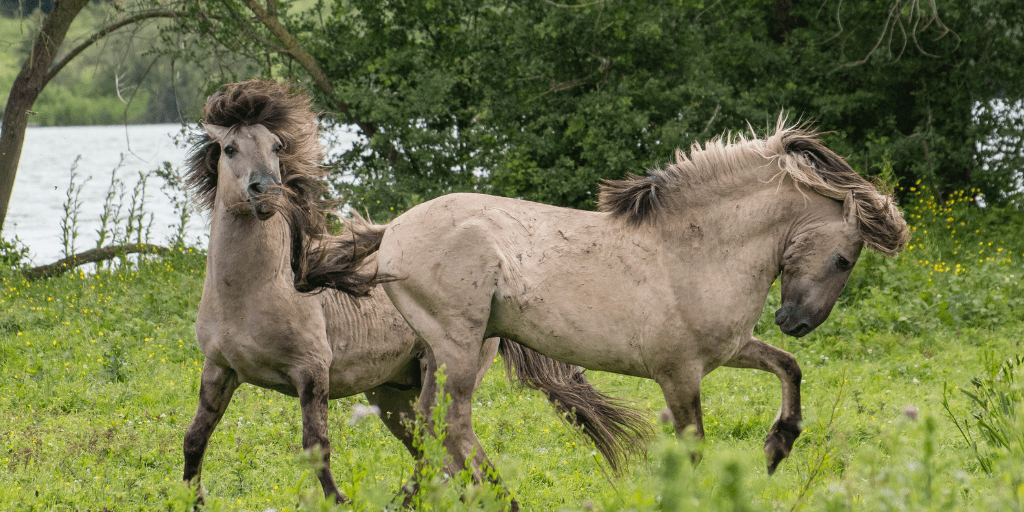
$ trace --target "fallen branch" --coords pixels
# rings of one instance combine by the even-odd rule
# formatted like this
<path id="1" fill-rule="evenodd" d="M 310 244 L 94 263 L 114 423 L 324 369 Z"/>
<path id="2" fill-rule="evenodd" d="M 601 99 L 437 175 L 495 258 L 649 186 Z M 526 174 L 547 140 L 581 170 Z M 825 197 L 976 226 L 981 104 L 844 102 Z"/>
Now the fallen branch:
<path id="1" fill-rule="evenodd" d="M 163 254 L 169 252 L 170 248 L 149 244 L 124 244 L 88 250 L 68 257 L 51 264 L 31 268 L 23 270 L 23 275 L 30 280 L 58 276 L 81 265 L 103 261 L 129 254 Z"/>

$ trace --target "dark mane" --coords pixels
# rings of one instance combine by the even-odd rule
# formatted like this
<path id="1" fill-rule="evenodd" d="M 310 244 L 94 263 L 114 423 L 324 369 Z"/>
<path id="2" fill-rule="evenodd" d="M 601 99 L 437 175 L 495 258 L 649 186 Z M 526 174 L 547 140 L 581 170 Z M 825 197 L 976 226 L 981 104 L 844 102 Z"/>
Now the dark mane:
<path id="1" fill-rule="evenodd" d="M 319 142 L 319 128 L 316 113 L 311 110 L 309 96 L 293 91 L 289 83 L 254 79 L 244 82 L 227 84 L 208 98 L 203 110 L 203 123 L 226 127 L 262 125 L 279 137 L 284 145 L 279 153 L 282 181 L 290 199 L 300 206 L 311 206 L 310 202 L 319 199 L 324 186 L 322 179 L 327 174 L 320 164 L 322 157 L 322 148 Z M 186 163 L 186 184 L 195 194 L 197 206 L 202 210 L 212 210 L 215 201 L 217 184 L 217 163 L 220 156 L 220 146 L 205 133 L 194 138 Z"/>
<path id="2" fill-rule="evenodd" d="M 789 129 L 780 131 L 773 139 L 777 138 L 787 159 L 780 159 L 780 165 L 796 182 L 807 185 L 824 196 L 843 201 L 848 195 L 852 195 L 861 238 L 866 246 L 893 257 L 903 250 L 909 238 L 909 230 L 902 213 L 898 208 L 895 198 L 889 193 L 880 192 L 879 187 L 862 177 L 841 157 L 826 147 L 815 132 L 799 129 Z"/>
<path id="3" fill-rule="evenodd" d="M 653 222 L 658 215 L 661 205 L 658 198 L 667 180 L 666 171 L 659 169 L 652 169 L 645 175 L 628 174 L 625 180 L 604 180 L 599 186 L 598 209 L 622 218 L 631 226 L 638 227 L 647 222 Z"/>
<path id="4" fill-rule="evenodd" d="M 719 137 L 709 141 L 702 149 L 699 144 L 693 144 L 689 156 L 680 150 L 676 150 L 676 162 L 663 169 L 651 169 L 644 176 L 630 175 L 622 180 L 605 180 L 599 187 L 598 208 L 636 227 L 648 222 L 656 222 L 663 205 L 659 199 L 683 182 L 691 185 L 748 169 L 760 168 L 775 161 L 782 171 L 800 185 L 806 185 L 820 194 L 841 201 L 849 195 L 853 196 L 863 244 L 892 257 L 903 249 L 910 234 L 893 195 L 880 193 L 878 188 L 851 168 L 842 157 L 825 147 L 816 132 L 798 127 L 785 127 L 781 118 L 774 135 L 763 139 L 749 140 L 741 136 L 735 139 Z"/>

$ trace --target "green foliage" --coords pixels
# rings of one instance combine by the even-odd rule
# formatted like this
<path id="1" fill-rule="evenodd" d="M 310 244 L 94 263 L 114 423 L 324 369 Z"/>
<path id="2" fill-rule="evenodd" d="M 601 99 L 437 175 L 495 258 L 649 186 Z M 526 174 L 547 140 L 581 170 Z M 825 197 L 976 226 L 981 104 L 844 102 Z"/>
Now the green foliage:
<path id="1" fill-rule="evenodd" d="M 948 390 L 943 391 L 943 405 L 951 422 L 953 422 L 976 457 L 980 466 L 986 472 L 992 475 L 998 462 L 1005 458 L 1024 460 L 1024 387 L 1017 379 L 1017 373 L 1024 365 L 1024 356 L 1016 356 L 1003 361 L 1000 365 L 991 367 L 985 377 L 975 377 L 971 379 L 972 391 L 960 388 L 961 392 L 971 400 L 974 410 L 975 428 L 981 434 L 980 444 L 972 434 L 970 422 L 959 418 L 950 410 L 947 394 Z"/>
<path id="2" fill-rule="evenodd" d="M 4 269 L 10 269 L 19 270 L 27 263 L 29 248 L 23 244 L 16 235 L 11 241 L 4 238 L 0 238 L 0 266 Z"/>
<path id="3" fill-rule="evenodd" d="M 283 21 L 324 70 L 337 93 L 324 102 L 345 101 L 349 112 L 326 112 L 328 125 L 360 125 L 357 145 L 334 159 L 338 191 L 350 205 L 382 221 L 423 200 L 454 191 L 480 191 L 580 208 L 593 208 L 597 183 L 672 161 L 674 151 L 722 133 L 745 131 L 749 123 L 764 133 L 783 111 L 792 121 L 811 120 L 828 133 L 827 142 L 867 175 L 888 165 L 903 184 L 924 180 L 942 202 L 955 190 L 979 189 L 989 203 L 1018 203 L 1017 183 L 1024 160 L 1019 133 L 1021 119 L 1008 114 L 1024 95 L 1018 75 L 1024 15 L 1013 0 L 986 0 L 982 5 L 951 2 L 827 2 L 821 5 L 760 0 L 721 2 L 592 2 L 572 5 L 536 0 L 497 2 L 491 0 L 383 2 L 364 0 L 339 0 L 293 10 Z M 213 4 L 186 29 L 265 34 L 260 27 L 235 26 L 241 7 L 231 2 L 232 11 Z M 264 76 L 296 76 L 299 70 L 278 52 L 252 61 Z M 261 39 L 228 38 L 227 48 L 241 55 L 260 55 Z"/>

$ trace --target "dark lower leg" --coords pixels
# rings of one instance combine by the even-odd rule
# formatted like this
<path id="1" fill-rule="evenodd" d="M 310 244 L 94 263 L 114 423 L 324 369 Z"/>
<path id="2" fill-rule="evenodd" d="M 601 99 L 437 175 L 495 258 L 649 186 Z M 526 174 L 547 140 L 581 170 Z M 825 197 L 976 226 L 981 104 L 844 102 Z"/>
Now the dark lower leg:
<path id="1" fill-rule="evenodd" d="M 802 373 L 794 357 L 787 352 L 771 346 L 756 338 L 752 338 L 733 359 L 725 363 L 726 366 L 741 368 L 754 368 L 773 373 L 780 379 L 782 395 L 780 410 L 766 439 L 764 448 L 766 455 L 768 472 L 772 475 L 782 460 L 789 456 L 794 442 L 801 432 L 800 425 L 802 417 L 800 407 L 800 388 Z"/>
<path id="2" fill-rule="evenodd" d="M 420 452 L 414 445 L 414 433 L 411 426 L 416 416 L 415 402 L 421 390 L 417 388 L 406 390 L 400 390 L 383 385 L 366 392 L 365 394 L 369 403 L 376 406 L 380 409 L 380 419 L 394 436 L 401 441 L 414 458 L 420 458 Z"/>
<path id="3" fill-rule="evenodd" d="M 326 497 L 334 496 L 339 503 L 348 501 L 347 497 L 338 489 L 330 468 L 330 445 L 327 422 L 328 414 L 328 375 L 326 370 L 314 376 L 305 376 L 296 386 L 300 393 L 300 403 L 302 411 L 303 427 L 303 449 L 320 453 L 322 466 L 318 469 L 317 474 L 324 493 Z"/>
<path id="4" fill-rule="evenodd" d="M 183 480 L 198 487 L 199 498 L 202 502 L 201 473 L 203 459 L 210 437 L 224 414 L 238 383 L 233 371 L 219 367 L 207 362 L 202 370 L 198 409 L 185 435 L 183 444 L 184 462 Z"/>

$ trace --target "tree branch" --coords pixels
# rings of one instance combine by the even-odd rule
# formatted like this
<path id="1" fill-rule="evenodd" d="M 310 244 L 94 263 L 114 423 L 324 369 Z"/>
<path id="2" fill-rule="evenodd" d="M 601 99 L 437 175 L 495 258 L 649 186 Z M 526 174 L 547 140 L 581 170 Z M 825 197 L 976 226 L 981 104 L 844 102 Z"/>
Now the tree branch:
<path id="1" fill-rule="evenodd" d="M 891 6 L 880 36 L 877 42 L 864 58 L 858 61 L 850 62 L 839 65 L 836 69 L 837 70 L 847 67 L 857 66 L 865 64 L 871 56 L 879 47 L 889 29 L 889 26 L 892 21 L 896 9 L 899 5 L 899 0 L 897 0 Z"/>
<path id="2" fill-rule="evenodd" d="M 60 260 L 52 264 L 39 266 L 24 270 L 23 275 L 30 280 L 57 276 L 85 264 L 108 260 L 120 256 L 137 253 L 162 254 L 169 252 L 170 248 L 148 244 L 126 244 L 92 249 L 71 256 Z"/>
<path id="3" fill-rule="evenodd" d="M 159 10 L 150 10 L 141 12 L 108 25 L 95 32 L 87 39 L 50 66 L 44 79 L 44 83 L 48 83 L 53 78 L 73 59 L 94 43 L 113 32 L 128 25 L 134 24 L 148 19 L 161 18 L 175 18 L 189 15 L 183 11 Z"/>
<path id="4" fill-rule="evenodd" d="M 347 103 L 336 98 L 333 87 L 326 74 L 313 57 L 307 52 L 293 35 L 279 22 L 278 18 L 254 0 L 240 0 L 245 4 L 284 47 L 287 53 L 301 65 L 309 75 L 317 87 L 337 109 L 341 111 L 348 120 L 358 126 L 369 139 L 377 132 L 375 125 L 363 121 L 355 114 Z"/>

